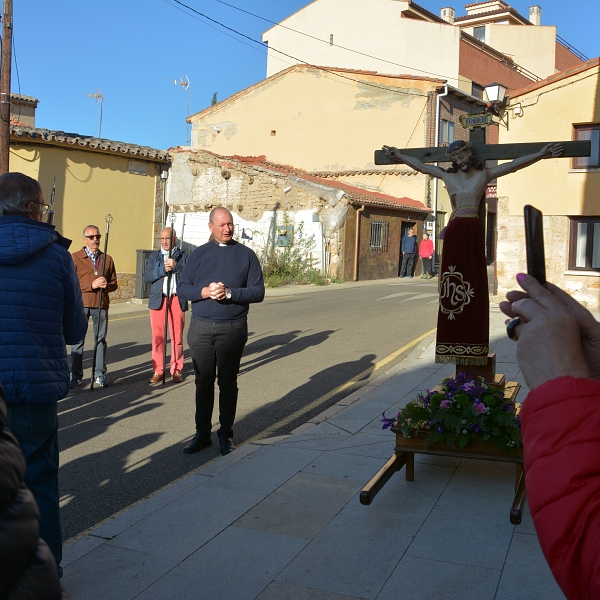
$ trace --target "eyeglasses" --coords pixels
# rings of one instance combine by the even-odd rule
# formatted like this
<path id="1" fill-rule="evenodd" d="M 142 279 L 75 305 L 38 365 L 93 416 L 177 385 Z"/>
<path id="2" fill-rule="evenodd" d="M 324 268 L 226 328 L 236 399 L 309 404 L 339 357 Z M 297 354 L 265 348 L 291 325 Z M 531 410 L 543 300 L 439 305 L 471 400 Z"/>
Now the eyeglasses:
<path id="1" fill-rule="evenodd" d="M 167 238 L 160 238 L 160 241 L 165 241 L 169 240 L 170 242 L 170 237 L 165 237 Z"/>
<path id="2" fill-rule="evenodd" d="M 50 205 L 48 204 L 37 201 L 30 201 L 33 203 L 39 204 L 43 206 L 43 214 L 46 214 L 50 209 Z"/>
<path id="3" fill-rule="evenodd" d="M 89 239 L 94 239 L 99 240 L 101 239 L 101 235 L 97 234 L 99 235 L 86 235 L 85 237 Z"/>

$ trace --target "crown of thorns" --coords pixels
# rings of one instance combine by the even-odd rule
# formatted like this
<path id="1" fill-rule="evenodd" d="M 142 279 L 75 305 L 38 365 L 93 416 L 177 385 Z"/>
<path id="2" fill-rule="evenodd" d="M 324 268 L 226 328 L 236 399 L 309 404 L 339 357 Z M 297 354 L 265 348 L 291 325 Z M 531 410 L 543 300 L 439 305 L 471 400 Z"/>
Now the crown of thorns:
<path id="1" fill-rule="evenodd" d="M 461 140 L 449 145 L 446 154 L 448 157 L 453 158 L 458 154 L 466 150 L 470 149 L 472 145 L 471 142 L 465 142 Z M 463 142 L 461 146 L 457 147 L 459 142 Z M 453 147 L 454 145 L 454 149 L 450 149 Z"/>

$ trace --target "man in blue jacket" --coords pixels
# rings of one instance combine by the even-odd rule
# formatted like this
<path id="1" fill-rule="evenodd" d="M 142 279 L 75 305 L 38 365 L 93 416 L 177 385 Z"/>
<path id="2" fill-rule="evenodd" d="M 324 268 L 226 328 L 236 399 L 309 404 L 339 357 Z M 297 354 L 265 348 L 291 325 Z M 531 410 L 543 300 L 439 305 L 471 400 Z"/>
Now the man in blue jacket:
<path id="1" fill-rule="evenodd" d="M 7 406 L 7 425 L 19 442 L 27 464 L 25 482 L 32 492 L 40 510 L 40 537 L 49 545 L 58 566 L 62 558 L 62 535 L 59 509 L 58 470 L 59 462 L 57 401 L 65 397 L 69 391 L 70 373 L 65 344 L 74 344 L 84 336 L 87 326 L 78 279 L 68 248 L 71 242 L 58 234 L 51 225 L 42 222 L 43 215 L 47 209 L 39 182 L 20 173 L 6 173 L 0 177 L 0 383 L 3 387 Z"/>
<path id="2" fill-rule="evenodd" d="M 233 240 L 234 225 L 231 213 L 222 206 L 210 211 L 209 227 L 214 239 L 199 247 L 191 253 L 178 283 L 178 297 L 192 302 L 192 315 L 187 338 L 195 372 L 196 394 L 196 434 L 190 443 L 184 447 L 184 453 L 195 453 L 212 444 L 211 438 L 215 372 L 218 372 L 220 428 L 218 432 L 221 454 L 226 455 L 236 448 L 232 441 L 238 394 L 237 379 L 242 353 L 247 340 L 247 316 L 249 304 L 263 301 L 265 291 L 261 267 L 256 255 L 251 249 Z"/>
<path id="3" fill-rule="evenodd" d="M 171 374 L 173 383 L 180 383 L 182 379 L 182 373 L 184 362 L 183 339 L 183 332 L 185 324 L 185 312 L 188 308 L 188 302 L 178 297 L 177 289 L 178 277 L 183 270 L 187 259 L 187 254 L 180 249 L 171 250 L 171 240 L 175 246 L 177 240 L 175 231 L 168 227 L 162 230 L 160 236 L 161 249 L 154 252 L 149 256 L 143 278 L 144 282 L 152 284 L 149 299 L 150 316 L 152 335 L 152 362 L 154 373 L 148 382 L 152 384 L 160 383 L 163 379 L 165 352 L 164 354 L 165 332 L 165 303 L 169 297 L 168 307 L 169 313 L 168 317 L 171 340 Z M 170 282 L 167 274 L 171 273 Z"/>
<path id="4" fill-rule="evenodd" d="M 407 233 L 402 239 L 401 245 L 402 259 L 401 267 L 399 277 L 403 279 L 406 275 L 409 278 L 413 278 L 413 268 L 414 260 L 417 249 L 417 240 L 414 234 L 414 229 L 410 228 Z"/>

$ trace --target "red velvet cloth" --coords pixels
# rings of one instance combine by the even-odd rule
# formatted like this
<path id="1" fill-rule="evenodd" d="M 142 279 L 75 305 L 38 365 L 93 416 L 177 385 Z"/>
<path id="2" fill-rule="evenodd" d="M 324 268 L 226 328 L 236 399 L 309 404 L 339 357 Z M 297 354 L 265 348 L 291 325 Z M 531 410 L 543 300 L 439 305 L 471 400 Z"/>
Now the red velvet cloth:
<path id="1" fill-rule="evenodd" d="M 445 229 L 440 278 L 440 294 L 436 346 L 436 362 L 463 365 L 482 365 L 487 364 L 489 348 L 489 297 L 483 229 L 475 208 L 457 210 Z"/>
<path id="2" fill-rule="evenodd" d="M 600 599 L 600 382 L 592 379 L 561 377 L 537 387 L 528 394 L 520 413 L 523 437 L 527 494 L 530 510 L 542 550 L 561 589 L 570 600 Z"/>

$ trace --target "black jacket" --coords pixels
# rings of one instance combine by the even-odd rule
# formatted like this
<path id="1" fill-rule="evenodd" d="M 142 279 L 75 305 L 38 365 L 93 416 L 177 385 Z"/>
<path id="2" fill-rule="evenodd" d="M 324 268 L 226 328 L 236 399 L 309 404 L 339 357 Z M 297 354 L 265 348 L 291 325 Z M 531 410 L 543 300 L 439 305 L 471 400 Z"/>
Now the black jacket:
<path id="1" fill-rule="evenodd" d="M 39 512 L 33 496 L 24 483 L 26 465 L 17 440 L 5 426 L 6 418 L 6 408 L 0 387 L 0 600 L 66 600 L 67 596 L 62 589 L 58 577 L 57 566 L 47 545 L 39 537 Z"/>

